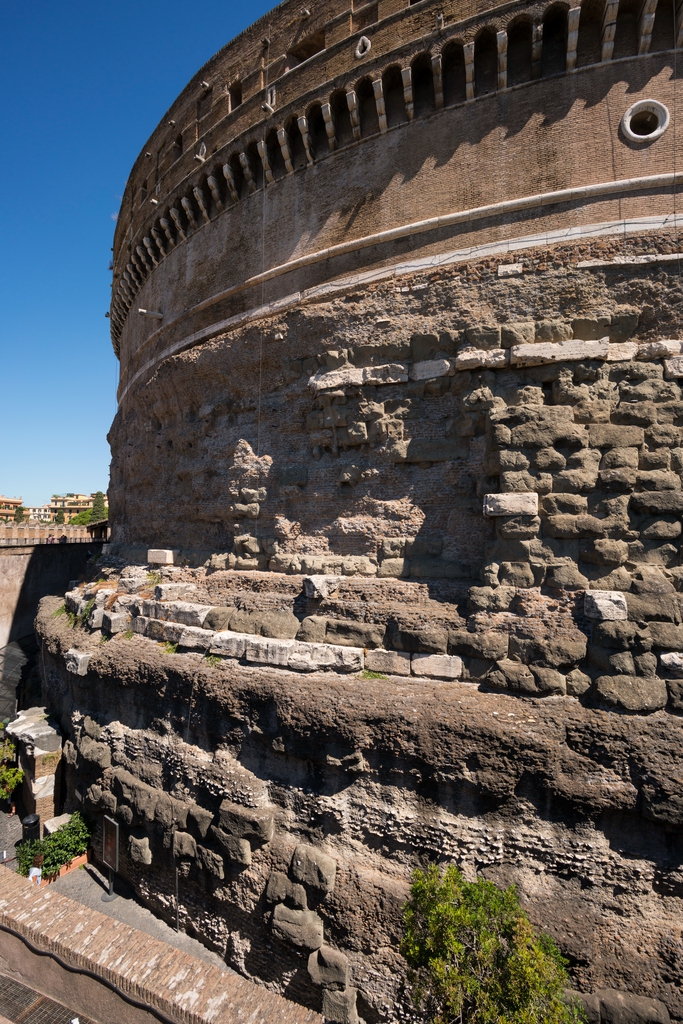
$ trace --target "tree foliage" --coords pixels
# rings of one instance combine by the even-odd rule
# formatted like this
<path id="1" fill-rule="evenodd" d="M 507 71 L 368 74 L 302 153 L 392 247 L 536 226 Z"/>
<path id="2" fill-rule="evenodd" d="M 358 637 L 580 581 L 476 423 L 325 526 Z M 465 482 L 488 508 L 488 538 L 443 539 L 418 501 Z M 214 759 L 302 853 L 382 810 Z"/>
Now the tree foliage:
<path id="1" fill-rule="evenodd" d="M 520 904 L 514 885 L 504 890 L 481 877 L 469 883 L 455 865 L 449 865 L 441 875 L 436 865 L 431 865 L 426 872 L 416 871 L 413 876 L 410 899 L 404 909 L 405 935 L 401 949 L 410 967 L 416 1002 L 426 1010 L 432 1024 L 571 1024 L 585 1021 L 580 1004 L 567 1002 L 563 996 L 568 983 L 566 964 L 552 938 L 545 934 L 536 935 Z"/>
<path id="2" fill-rule="evenodd" d="M 55 523 L 59 525 L 63 525 L 65 521 L 64 510 L 60 508 L 56 514 Z"/>
<path id="3" fill-rule="evenodd" d="M 20 506 L 15 509 L 14 514 L 14 523 L 23 523 L 25 518 L 25 510 Z"/>
<path id="4" fill-rule="evenodd" d="M 106 516 L 106 509 L 104 501 L 104 495 L 102 491 L 97 491 L 94 498 L 91 513 L 91 522 L 97 522 L 103 520 Z"/>

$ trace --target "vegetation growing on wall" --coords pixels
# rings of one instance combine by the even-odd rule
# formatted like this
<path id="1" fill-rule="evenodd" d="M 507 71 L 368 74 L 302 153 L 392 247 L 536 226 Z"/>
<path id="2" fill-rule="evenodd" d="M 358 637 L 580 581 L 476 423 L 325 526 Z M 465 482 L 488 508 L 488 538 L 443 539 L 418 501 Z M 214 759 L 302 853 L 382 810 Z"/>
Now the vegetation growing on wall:
<path id="1" fill-rule="evenodd" d="M 414 872 L 410 899 L 404 910 L 405 934 L 401 949 L 410 967 L 416 1002 L 426 1011 L 432 1024 L 566 1024 L 585 1020 L 579 1005 L 567 1002 L 564 993 L 568 985 L 566 964 L 552 938 L 546 934 L 536 935 L 512 885 L 504 891 L 481 877 L 469 883 L 455 865 L 448 865 L 442 875 L 435 864 L 425 871 Z"/>

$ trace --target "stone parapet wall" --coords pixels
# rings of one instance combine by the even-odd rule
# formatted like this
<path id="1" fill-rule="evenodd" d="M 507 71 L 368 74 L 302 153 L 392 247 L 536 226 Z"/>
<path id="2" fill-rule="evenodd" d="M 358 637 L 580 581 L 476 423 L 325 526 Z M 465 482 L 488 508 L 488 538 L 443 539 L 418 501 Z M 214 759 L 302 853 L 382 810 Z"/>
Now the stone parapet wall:
<path id="1" fill-rule="evenodd" d="M 51 890 L 39 889 L 5 867 L 0 865 L 0 922 L 6 930 L 0 931 L 0 949 L 3 959 L 3 970 L 86 1016 L 98 1019 L 103 1024 L 142 1024 L 160 1019 L 186 1024 L 233 1024 L 237 1021 L 281 1021 L 285 1024 L 317 1024 L 322 1018 L 230 972 L 223 971 Z M 122 993 L 134 1000 L 128 1003 Z"/>

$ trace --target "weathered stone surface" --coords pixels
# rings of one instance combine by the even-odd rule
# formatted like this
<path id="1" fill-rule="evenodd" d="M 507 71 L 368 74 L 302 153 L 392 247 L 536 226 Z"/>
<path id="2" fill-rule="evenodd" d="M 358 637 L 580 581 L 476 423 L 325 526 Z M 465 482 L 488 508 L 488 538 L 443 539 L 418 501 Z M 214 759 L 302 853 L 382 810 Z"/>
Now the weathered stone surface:
<path id="1" fill-rule="evenodd" d="M 180 831 L 174 831 L 173 836 L 173 855 L 176 857 L 185 857 L 192 858 L 196 857 L 197 849 L 197 843 L 193 836 L 188 833 Z"/>
<path id="2" fill-rule="evenodd" d="M 310 954 L 308 961 L 308 972 L 314 984 L 322 986 L 327 989 L 343 991 L 348 983 L 348 958 L 338 950 L 324 945 L 317 950 Z"/>
<path id="3" fill-rule="evenodd" d="M 214 851 L 197 844 L 197 860 L 202 869 L 222 880 L 224 877 L 224 868 L 223 857 L 218 854 Z"/>
<path id="4" fill-rule="evenodd" d="M 542 343 L 514 346 L 510 351 L 510 361 L 512 366 L 535 366 L 550 363 L 585 360 L 606 360 L 609 352 L 609 344 L 608 339 L 597 341 L 585 341 L 573 340 L 561 341 L 556 344 L 550 343 Z"/>
<path id="5" fill-rule="evenodd" d="M 229 861 L 237 867 L 246 868 L 250 866 L 252 861 L 252 855 L 251 846 L 248 840 L 243 838 L 239 838 L 226 832 L 222 829 L 212 825 L 211 832 L 223 850 Z"/>
<path id="6" fill-rule="evenodd" d="M 241 838 L 247 838 L 260 843 L 269 842 L 272 838 L 274 830 L 274 818 L 272 812 L 258 808 L 250 808 L 235 804 L 228 800 L 224 800 L 221 804 L 219 810 L 219 818 L 220 826 L 231 835 Z"/>
<path id="7" fill-rule="evenodd" d="M 299 844 L 293 853 L 290 869 L 294 878 L 303 884 L 327 893 L 334 889 L 336 877 L 336 862 L 333 858 L 314 847 L 304 844 Z"/>
<path id="8" fill-rule="evenodd" d="M 351 986 L 343 991 L 324 989 L 322 1003 L 323 1015 L 326 1020 L 340 1024 L 356 1024 L 359 1020 L 357 1012 L 357 990 Z"/>
<path id="9" fill-rule="evenodd" d="M 299 909 L 307 909 L 307 903 L 306 892 L 302 885 L 293 882 L 282 872 L 274 871 L 269 878 L 266 894 L 267 901 L 274 903 L 288 902 L 290 906 Z"/>
<path id="10" fill-rule="evenodd" d="M 614 989 L 603 989 L 594 993 L 594 997 L 600 1001 L 600 1024 L 669 1024 L 670 1016 L 665 1004 L 657 1000 Z"/>
<path id="11" fill-rule="evenodd" d="M 147 552 L 147 562 L 152 565 L 173 565 L 176 552 L 170 549 L 149 549 Z"/>
<path id="12" fill-rule="evenodd" d="M 376 648 L 382 646 L 386 632 L 385 627 L 370 623 L 361 623 L 348 620 L 329 619 L 327 623 L 326 634 L 326 639 L 328 643 L 358 648 Z"/>
<path id="13" fill-rule="evenodd" d="M 401 463 L 418 463 L 451 461 L 461 459 L 463 455 L 463 445 L 456 440 L 419 438 L 414 438 L 406 441 L 396 441 L 393 445 L 391 451 L 392 462 Z"/>
<path id="14" fill-rule="evenodd" d="M 660 660 L 664 674 L 679 677 L 683 677 L 683 653 L 679 652 L 673 652 L 671 653 L 664 653 L 660 655 Z"/>
<path id="15" fill-rule="evenodd" d="M 370 671 L 384 673 L 390 675 L 409 676 L 411 672 L 411 656 L 408 652 L 390 651 L 382 649 L 376 649 L 365 652 L 365 668 Z"/>
<path id="16" fill-rule="evenodd" d="M 470 657 L 497 660 L 507 657 L 508 647 L 508 637 L 506 633 L 490 631 L 484 632 L 472 632 L 462 629 L 449 631 L 448 640 L 449 653 Z"/>
<path id="17" fill-rule="evenodd" d="M 304 591 L 307 597 L 311 599 L 322 600 L 326 599 L 337 590 L 341 581 L 341 577 L 337 576 L 314 575 L 304 577 L 303 582 Z"/>
<path id="18" fill-rule="evenodd" d="M 586 590 L 584 602 L 584 611 L 589 618 L 614 621 L 619 620 L 624 620 L 628 618 L 628 609 L 626 599 L 623 593 L 616 591 L 594 591 Z"/>
<path id="19" fill-rule="evenodd" d="M 417 381 L 444 376 L 452 372 L 451 362 L 447 359 L 434 359 L 413 363 L 410 369 L 409 376 L 411 380 Z"/>
<path id="20" fill-rule="evenodd" d="M 90 653 L 79 651 L 72 647 L 65 655 L 65 665 L 68 671 L 76 675 L 83 676 L 87 674 L 89 664 L 91 657 Z"/>
<path id="21" fill-rule="evenodd" d="M 323 922 L 314 911 L 289 908 L 284 904 L 279 904 L 274 907 L 272 922 L 272 931 L 274 936 L 297 947 L 310 950 L 315 950 L 323 946 Z"/>
<path id="22" fill-rule="evenodd" d="M 470 369 L 503 367 L 509 363 L 510 359 L 509 349 L 496 348 L 489 350 L 478 348 L 463 348 L 456 357 L 456 370 L 461 371 Z"/>
<path id="23" fill-rule="evenodd" d="M 148 837 L 138 838 L 130 834 L 128 841 L 128 852 L 130 857 L 133 862 L 147 866 L 152 865 L 152 854 L 150 848 Z"/>
<path id="24" fill-rule="evenodd" d="M 538 494 L 534 492 L 523 493 L 487 494 L 484 498 L 483 512 L 485 516 L 507 516 L 528 515 L 535 516 L 538 512 Z"/>
<path id="25" fill-rule="evenodd" d="M 596 699 L 605 706 L 631 712 L 649 713 L 664 707 L 667 702 L 667 689 L 665 683 L 657 677 L 646 678 L 624 675 L 605 676 L 598 677 L 595 684 Z"/>
<path id="26" fill-rule="evenodd" d="M 460 657 L 448 655 L 414 653 L 411 659 L 411 671 L 414 676 L 421 676 L 438 679 L 453 680 L 461 678 L 462 674 L 462 661 Z"/>

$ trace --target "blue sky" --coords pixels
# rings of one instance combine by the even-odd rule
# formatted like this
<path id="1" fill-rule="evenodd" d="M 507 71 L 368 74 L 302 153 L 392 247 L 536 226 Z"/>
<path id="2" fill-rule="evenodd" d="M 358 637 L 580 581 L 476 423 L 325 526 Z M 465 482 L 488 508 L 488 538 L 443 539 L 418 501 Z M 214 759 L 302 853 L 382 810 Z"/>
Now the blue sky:
<path id="1" fill-rule="evenodd" d="M 116 410 L 117 363 L 109 339 L 107 312 L 110 293 L 109 261 L 116 215 L 129 170 L 143 144 L 175 97 L 200 66 L 227 41 L 275 4 L 203 1 L 200 5 L 167 0 L 26 0 L 1 5 L 0 21 L 3 55 L 0 65 L 1 152 L 0 167 L 0 494 L 22 497 L 28 505 L 42 504 L 53 493 L 106 489 L 110 456 L 106 435 Z"/>

